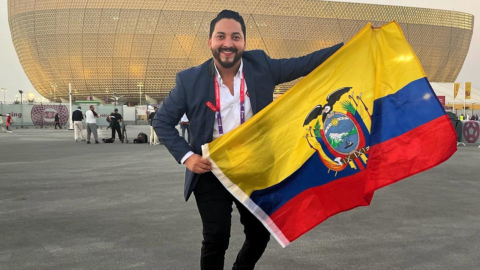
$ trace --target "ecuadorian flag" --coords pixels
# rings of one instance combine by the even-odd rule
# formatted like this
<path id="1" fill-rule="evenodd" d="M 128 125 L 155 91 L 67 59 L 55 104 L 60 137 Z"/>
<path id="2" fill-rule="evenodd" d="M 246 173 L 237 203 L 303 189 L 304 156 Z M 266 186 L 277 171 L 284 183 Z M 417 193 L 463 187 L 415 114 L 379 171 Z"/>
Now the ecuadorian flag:
<path id="1" fill-rule="evenodd" d="M 396 22 L 392 22 L 378 29 L 372 29 L 369 23 L 354 37 L 330 58 L 281 97 L 238 128 L 203 147 L 203 153 L 213 164 L 213 172 L 225 187 L 259 219 L 283 247 L 331 216 L 356 207 L 369 205 L 375 190 L 435 166 L 448 159 L 456 150 L 456 136 L 452 126 L 428 81 L 419 61 Z"/>

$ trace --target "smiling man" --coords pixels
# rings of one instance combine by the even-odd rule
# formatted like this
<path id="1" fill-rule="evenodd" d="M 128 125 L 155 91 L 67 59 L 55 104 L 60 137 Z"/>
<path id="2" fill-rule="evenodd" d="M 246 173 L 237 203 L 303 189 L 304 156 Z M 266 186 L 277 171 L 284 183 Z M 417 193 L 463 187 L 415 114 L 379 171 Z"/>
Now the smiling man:
<path id="1" fill-rule="evenodd" d="M 240 221 L 243 225 L 246 238 L 232 269 L 254 269 L 255 265 L 262 255 L 270 238 L 270 234 L 256 218 L 224 188 L 218 179 L 210 172 L 212 168 L 210 162 L 202 157 L 201 146 L 227 133 L 242 124 L 273 101 L 273 93 L 276 85 L 294 80 L 308 74 L 340 48 L 342 43 L 299 58 L 283 59 L 271 59 L 265 52 L 258 50 L 246 51 L 246 28 L 243 18 L 236 11 L 224 10 L 211 21 L 208 45 L 212 52 L 213 58 L 198 66 L 179 72 L 176 77 L 176 85 L 154 117 L 153 126 L 160 139 L 178 162 L 186 165 L 184 197 L 187 201 L 194 192 L 203 227 L 203 238 L 201 254 L 201 268 L 210 270 L 223 269 L 225 252 L 228 248 L 230 235 L 232 205 L 235 203 L 240 214 Z M 188 117 L 191 137 L 190 144 L 181 137 L 175 127 L 185 112 Z"/>

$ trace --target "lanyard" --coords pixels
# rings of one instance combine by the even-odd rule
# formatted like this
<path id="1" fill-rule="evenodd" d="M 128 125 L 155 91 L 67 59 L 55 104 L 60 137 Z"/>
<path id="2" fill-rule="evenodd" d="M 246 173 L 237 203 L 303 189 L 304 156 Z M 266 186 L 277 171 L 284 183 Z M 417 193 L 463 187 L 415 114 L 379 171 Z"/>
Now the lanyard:
<path id="1" fill-rule="evenodd" d="M 216 116 L 218 125 L 219 133 L 219 134 L 223 134 L 223 128 L 221 115 L 220 111 L 221 107 L 220 98 L 220 89 L 216 76 L 214 77 L 215 85 L 216 107 Z M 242 72 L 242 77 L 240 89 L 240 113 L 241 123 L 242 125 L 245 121 L 245 81 L 243 71 Z"/>

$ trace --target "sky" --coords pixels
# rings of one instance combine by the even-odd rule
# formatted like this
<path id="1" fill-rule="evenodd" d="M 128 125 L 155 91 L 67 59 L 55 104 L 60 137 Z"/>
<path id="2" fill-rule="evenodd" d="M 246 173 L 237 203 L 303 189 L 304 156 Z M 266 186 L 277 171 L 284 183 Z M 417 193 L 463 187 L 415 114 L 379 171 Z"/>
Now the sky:
<path id="1" fill-rule="evenodd" d="M 15 95 L 18 95 L 18 90 L 23 90 L 24 93 L 33 92 L 37 97 L 41 97 L 32 85 L 24 72 L 18 59 L 12 42 L 11 35 L 8 23 L 8 15 L 7 0 L 0 0 L 0 88 L 6 88 L 5 96 L 7 103 L 15 100 Z M 350 0 L 337 2 L 352 2 L 376 4 L 392 5 L 452 10 L 470 13 L 474 15 L 476 19 L 480 18 L 480 1 L 464 0 L 400 0 L 371 0 L 361 1 Z M 480 88 L 480 52 L 480 27 L 474 25 L 474 31 L 470 48 L 463 67 L 457 79 L 457 82 L 471 81 L 474 88 Z M 5 93 L 0 91 L 0 101 L 3 102 Z"/>

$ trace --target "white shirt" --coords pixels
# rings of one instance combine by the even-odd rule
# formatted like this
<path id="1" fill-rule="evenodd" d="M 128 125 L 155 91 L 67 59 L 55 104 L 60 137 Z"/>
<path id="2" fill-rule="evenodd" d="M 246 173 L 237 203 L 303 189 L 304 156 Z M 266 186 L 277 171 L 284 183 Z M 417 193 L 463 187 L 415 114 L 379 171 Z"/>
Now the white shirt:
<path id="1" fill-rule="evenodd" d="M 183 122 L 189 122 L 188 118 L 187 118 L 186 114 L 184 114 L 181 119 L 180 121 Z"/>
<path id="2" fill-rule="evenodd" d="M 92 123 L 96 124 L 96 118 L 91 110 L 89 110 L 85 113 L 86 119 L 86 123 Z"/>
<path id="3" fill-rule="evenodd" d="M 222 119 L 223 130 L 224 135 L 237 127 L 241 125 L 240 112 L 240 91 L 242 78 L 243 64 L 243 60 L 242 60 L 238 71 L 234 78 L 234 95 L 232 96 L 228 87 L 224 83 L 215 64 L 216 77 L 220 90 L 220 112 Z M 253 114 L 249 96 L 247 94 L 247 84 L 245 80 L 245 121 L 251 118 Z M 219 133 L 217 119 L 214 120 L 213 137 L 215 139 L 223 135 Z M 190 151 L 182 158 L 181 162 L 182 164 L 194 153 Z"/>

